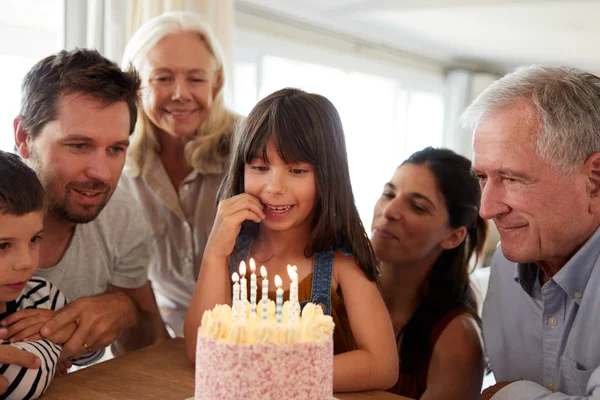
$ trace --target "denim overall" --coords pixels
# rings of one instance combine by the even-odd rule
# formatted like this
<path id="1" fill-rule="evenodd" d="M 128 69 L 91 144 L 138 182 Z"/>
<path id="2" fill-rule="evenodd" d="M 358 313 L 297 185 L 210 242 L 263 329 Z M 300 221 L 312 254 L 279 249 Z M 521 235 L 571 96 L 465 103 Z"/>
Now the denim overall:
<path id="1" fill-rule="evenodd" d="M 322 307 L 325 315 L 331 315 L 331 290 L 333 266 L 333 262 L 335 251 L 332 249 L 314 254 L 313 274 L 310 300 L 301 302 L 301 309 L 309 302 L 311 302 Z M 230 258 L 230 262 L 229 269 L 230 275 L 234 272 L 238 272 L 239 263 L 243 260 L 247 262 L 252 240 L 247 234 L 241 233 L 237 237 L 233 252 Z"/>

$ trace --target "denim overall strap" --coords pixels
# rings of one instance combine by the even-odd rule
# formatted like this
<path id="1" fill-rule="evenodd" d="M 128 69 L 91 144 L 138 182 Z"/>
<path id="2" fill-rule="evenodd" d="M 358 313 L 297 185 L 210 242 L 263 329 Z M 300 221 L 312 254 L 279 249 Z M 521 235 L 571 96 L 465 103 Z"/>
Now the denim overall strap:
<path id="1" fill-rule="evenodd" d="M 320 305 L 324 308 L 323 310 L 326 315 L 331 315 L 331 291 L 333 267 L 333 262 L 335 253 L 334 249 L 314 254 L 315 255 L 313 270 L 312 284 L 310 301 L 316 305 Z M 307 302 L 302 302 L 300 307 L 304 307 Z"/>
<path id="2" fill-rule="evenodd" d="M 230 277 L 234 272 L 239 272 L 239 265 L 242 260 L 247 261 L 252 241 L 249 235 L 241 233 L 237 237 L 233 252 L 229 258 L 229 273 Z"/>

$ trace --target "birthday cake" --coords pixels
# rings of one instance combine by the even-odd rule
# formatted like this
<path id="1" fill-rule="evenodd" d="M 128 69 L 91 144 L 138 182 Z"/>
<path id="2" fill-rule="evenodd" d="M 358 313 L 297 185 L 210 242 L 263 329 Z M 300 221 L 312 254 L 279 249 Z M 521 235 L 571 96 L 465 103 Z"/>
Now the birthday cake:
<path id="1" fill-rule="evenodd" d="M 244 299 L 237 301 L 234 296 L 233 308 L 227 305 L 218 305 L 212 310 L 208 310 L 204 313 L 198 333 L 196 353 L 196 367 L 195 400 L 226 400 L 230 399 L 265 400 L 298 399 L 331 400 L 333 389 L 333 334 L 334 324 L 331 317 L 323 314 L 322 308 L 308 302 L 300 316 L 299 304 L 294 304 L 293 298 L 283 304 L 278 291 L 278 303 L 264 299 L 262 307 L 257 307 Z"/>

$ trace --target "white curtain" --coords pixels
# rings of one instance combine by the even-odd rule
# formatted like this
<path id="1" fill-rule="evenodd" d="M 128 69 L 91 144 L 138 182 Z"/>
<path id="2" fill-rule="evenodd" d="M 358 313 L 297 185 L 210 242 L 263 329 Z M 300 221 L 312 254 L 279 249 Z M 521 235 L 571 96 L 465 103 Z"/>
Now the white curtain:
<path id="1" fill-rule="evenodd" d="M 202 15 L 211 27 L 222 48 L 225 60 L 226 72 L 228 80 L 231 83 L 233 76 L 233 52 L 234 12 L 233 0 L 129 0 L 127 3 L 127 36 L 128 38 L 146 21 L 165 12 L 174 11 L 193 11 Z M 230 89 L 232 85 L 228 85 Z"/>
<path id="2" fill-rule="evenodd" d="M 91 47 L 95 48 L 108 58 L 120 64 L 126 43 L 133 33 L 146 21 L 165 12 L 172 11 L 194 11 L 203 16 L 211 27 L 223 50 L 225 61 L 227 78 L 226 101 L 231 98 L 233 74 L 233 38 L 235 15 L 233 0 L 65 0 L 66 13 L 65 30 L 65 48 L 69 49 L 75 47 Z"/>
<path id="3" fill-rule="evenodd" d="M 127 36 L 126 15 L 126 2 L 119 0 L 87 0 L 87 16 L 86 43 L 87 47 L 93 47 L 97 49 L 106 57 L 120 64 L 126 43 L 129 36 Z"/>

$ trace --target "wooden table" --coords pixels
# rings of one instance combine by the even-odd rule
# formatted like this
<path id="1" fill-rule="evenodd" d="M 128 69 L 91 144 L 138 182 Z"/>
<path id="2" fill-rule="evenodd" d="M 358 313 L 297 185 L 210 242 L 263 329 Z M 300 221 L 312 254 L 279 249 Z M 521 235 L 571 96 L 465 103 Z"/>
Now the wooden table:
<path id="1" fill-rule="evenodd" d="M 184 400 L 194 396 L 194 366 L 189 362 L 185 353 L 183 339 L 179 338 L 129 353 L 125 355 L 69 374 L 55 379 L 48 390 L 40 399 L 47 400 L 111 400 L 115 399 L 124 400 Z M 334 394 L 341 400 L 358 400 L 365 399 L 388 400 L 409 400 L 386 392 L 372 392 Z"/>

